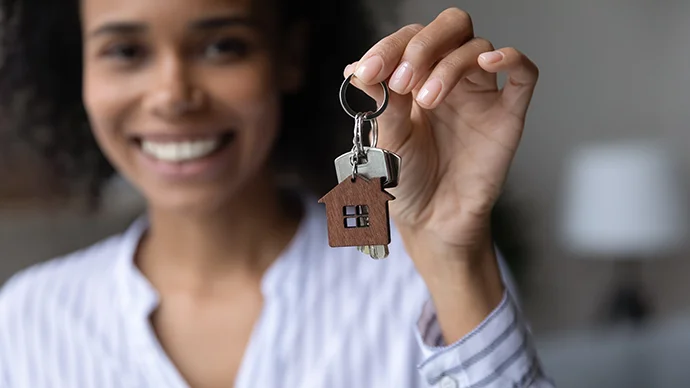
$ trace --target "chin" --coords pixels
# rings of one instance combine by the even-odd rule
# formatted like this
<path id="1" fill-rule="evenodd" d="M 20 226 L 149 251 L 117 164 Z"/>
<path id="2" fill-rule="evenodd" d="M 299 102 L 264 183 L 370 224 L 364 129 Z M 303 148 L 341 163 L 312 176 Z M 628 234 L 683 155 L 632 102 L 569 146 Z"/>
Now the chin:
<path id="1" fill-rule="evenodd" d="M 237 199 L 239 190 L 232 190 L 232 187 L 228 185 L 224 187 L 209 187 L 206 184 L 205 187 L 193 187 L 158 189 L 145 190 L 149 209 L 158 212 L 164 212 L 172 215 L 176 214 L 191 217 L 196 217 L 212 215 L 223 211 L 224 208 L 229 208 Z"/>

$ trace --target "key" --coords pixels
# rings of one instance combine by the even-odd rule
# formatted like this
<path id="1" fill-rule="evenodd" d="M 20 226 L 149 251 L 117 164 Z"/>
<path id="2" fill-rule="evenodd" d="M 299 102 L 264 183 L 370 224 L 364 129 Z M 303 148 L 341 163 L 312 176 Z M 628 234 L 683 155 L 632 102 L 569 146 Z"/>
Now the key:
<path id="1" fill-rule="evenodd" d="M 397 186 L 398 182 L 401 163 L 401 158 L 397 155 L 388 151 L 376 148 L 368 147 L 364 147 L 366 157 L 357 167 L 358 174 L 363 176 L 369 179 L 381 177 L 386 177 L 384 187 L 391 188 Z M 338 157 L 334 160 L 338 182 L 342 182 L 345 179 L 351 177 L 352 173 L 351 157 L 353 153 L 349 152 Z"/>
<path id="2" fill-rule="evenodd" d="M 375 112 L 355 112 L 348 104 L 346 98 L 346 90 L 352 78 L 347 76 L 340 88 L 340 101 L 343 108 L 355 121 L 353 136 L 353 152 L 348 152 L 336 158 L 335 163 L 338 185 L 317 201 L 326 205 L 326 215 L 328 223 L 328 233 L 329 245 L 333 247 L 352 246 L 359 243 L 386 244 L 390 241 L 390 221 L 387 210 L 381 206 L 388 206 L 388 201 L 396 199 L 391 195 L 382 189 L 396 187 L 399 181 L 401 158 L 392 152 L 376 148 L 378 137 L 378 123 L 376 119 L 388 107 L 389 91 L 386 82 L 381 82 L 384 93 L 384 101 Z M 358 246 L 357 250 L 376 259 L 386 258 L 389 254 L 387 245 L 373 245 L 369 246 Z M 370 123 L 370 147 L 365 147 L 362 140 L 362 130 L 365 122 Z M 358 165 L 352 165 L 353 160 Z"/>
<path id="3" fill-rule="evenodd" d="M 399 178 L 401 159 L 398 155 L 388 151 L 376 148 L 368 147 L 364 147 L 366 156 L 357 167 L 357 174 L 369 179 L 385 177 L 384 187 L 391 188 L 397 186 Z M 351 177 L 352 173 L 352 166 L 351 161 L 352 151 L 338 157 L 335 161 L 336 169 L 336 173 L 340 182 Z M 373 246 L 358 246 L 357 250 L 375 259 L 382 259 L 388 256 L 389 250 L 387 245 L 377 245 Z"/>
<path id="4" fill-rule="evenodd" d="M 377 245 L 373 246 L 358 247 L 358 249 L 361 252 L 368 255 L 374 259 L 382 259 L 386 258 L 389 254 L 389 250 L 387 245 Z M 362 248 L 361 251 L 359 248 Z"/>
<path id="5" fill-rule="evenodd" d="M 401 159 L 397 154 L 390 152 L 384 150 L 388 157 L 388 161 L 390 168 L 390 172 L 391 180 L 387 182 L 384 185 L 385 188 L 395 188 L 398 184 L 400 175 Z"/>

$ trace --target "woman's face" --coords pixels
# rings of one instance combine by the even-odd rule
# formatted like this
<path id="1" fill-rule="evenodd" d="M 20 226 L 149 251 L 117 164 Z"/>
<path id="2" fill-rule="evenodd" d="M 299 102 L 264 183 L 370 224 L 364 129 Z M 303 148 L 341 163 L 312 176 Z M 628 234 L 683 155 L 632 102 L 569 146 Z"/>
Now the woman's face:
<path id="1" fill-rule="evenodd" d="M 277 16 L 265 10 L 270 4 L 261 0 L 82 0 L 81 13 L 84 44 L 84 101 L 94 133 L 102 149 L 119 171 L 137 185 L 153 207 L 186 210 L 211 209 L 222 204 L 264 171 L 269 154 L 279 129 L 281 93 L 298 86 L 297 70 L 281 61 L 276 46 Z"/>

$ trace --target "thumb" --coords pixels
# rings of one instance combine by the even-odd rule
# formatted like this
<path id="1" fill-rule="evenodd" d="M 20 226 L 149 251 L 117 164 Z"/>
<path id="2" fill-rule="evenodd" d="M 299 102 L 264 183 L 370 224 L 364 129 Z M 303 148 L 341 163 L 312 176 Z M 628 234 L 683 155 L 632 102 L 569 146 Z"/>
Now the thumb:
<path id="1" fill-rule="evenodd" d="M 411 93 L 401 95 L 389 90 L 389 100 L 384 112 L 377 119 L 379 125 L 378 142 L 377 147 L 396 152 L 407 138 L 411 129 L 410 120 L 410 116 L 413 103 L 413 98 Z M 376 106 L 379 107 L 384 103 L 384 90 L 382 84 L 372 85 L 366 85 L 354 76 L 350 80 L 351 85 L 362 91 L 367 95 L 376 101 Z M 345 79 L 354 73 L 358 63 L 356 62 L 347 66 L 344 71 Z"/>

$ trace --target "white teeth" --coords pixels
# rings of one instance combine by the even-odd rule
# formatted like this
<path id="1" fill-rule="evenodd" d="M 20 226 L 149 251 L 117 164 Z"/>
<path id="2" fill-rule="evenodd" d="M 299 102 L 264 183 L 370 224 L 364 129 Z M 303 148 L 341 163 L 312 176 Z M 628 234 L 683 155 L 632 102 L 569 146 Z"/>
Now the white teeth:
<path id="1" fill-rule="evenodd" d="M 182 162 L 201 158 L 210 154 L 220 146 L 220 139 L 206 139 L 206 140 L 175 142 L 155 142 L 144 140 L 141 141 L 142 150 L 147 154 L 162 161 L 173 162 Z"/>

